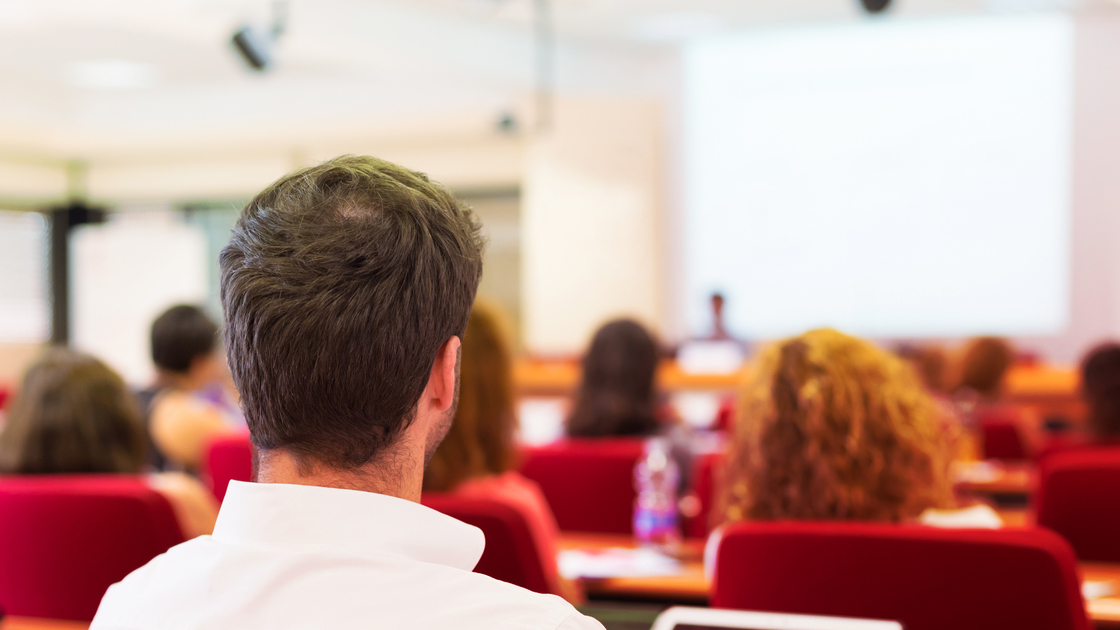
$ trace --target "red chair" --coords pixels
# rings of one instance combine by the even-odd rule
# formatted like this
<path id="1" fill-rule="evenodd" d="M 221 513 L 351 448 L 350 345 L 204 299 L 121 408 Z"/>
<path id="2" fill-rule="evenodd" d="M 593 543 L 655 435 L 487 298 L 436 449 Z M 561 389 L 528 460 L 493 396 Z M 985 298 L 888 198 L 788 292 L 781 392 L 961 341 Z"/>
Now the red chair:
<path id="1" fill-rule="evenodd" d="M 1081 561 L 1120 562 L 1120 448 L 1103 446 L 1053 454 L 1043 459 L 1040 466 L 1040 483 L 1035 499 L 1036 518 L 1039 525 L 1052 529 L 1068 540 Z"/>
<path id="2" fill-rule="evenodd" d="M 1089 630 L 1089 625 L 1079 587 L 1074 555 L 1069 545 L 1057 535 L 1044 529 L 990 530 L 951 530 L 913 525 L 789 521 L 740 523 L 726 527 L 719 542 L 711 603 L 712 607 L 897 620 L 908 630 L 989 630 L 996 627 L 1020 630 Z"/>
<path id="3" fill-rule="evenodd" d="M 726 432 L 730 432 L 733 428 L 736 416 L 737 399 L 734 395 L 725 396 L 721 401 L 716 417 L 711 427 L 712 430 Z"/>
<path id="4" fill-rule="evenodd" d="M 91 621 L 107 588 L 171 547 L 185 541 L 169 501 L 149 487 L 142 477 L 126 475 L 40 475 L 0 477 L 0 603 L 9 615 Z"/>
<path id="5" fill-rule="evenodd" d="M 708 453 L 696 457 L 694 461 L 692 479 L 692 492 L 699 502 L 699 510 L 695 516 L 686 520 L 684 526 L 684 532 L 687 537 L 706 539 L 711 529 L 711 514 L 715 502 L 718 489 L 718 473 L 721 469 L 725 460 L 725 455 L 721 453 Z"/>
<path id="6" fill-rule="evenodd" d="M 1029 451 L 1019 426 L 1019 414 L 1013 410 L 1005 408 L 993 408 L 982 411 L 978 414 L 977 421 L 981 431 L 981 441 L 984 459 L 997 459 L 1011 461 L 1020 461 L 1028 459 Z"/>
<path id="7" fill-rule="evenodd" d="M 252 448 L 248 434 L 219 437 L 213 440 L 206 447 L 201 464 L 201 475 L 207 485 L 219 502 L 223 500 L 230 480 L 250 481 L 252 477 Z"/>
<path id="8" fill-rule="evenodd" d="M 479 528 L 483 531 L 486 541 L 484 553 L 474 571 L 539 593 L 559 594 L 550 584 L 526 519 L 515 508 L 498 501 L 458 497 L 452 494 L 436 493 L 425 493 L 422 498 L 422 504 L 454 518 Z"/>
<path id="9" fill-rule="evenodd" d="M 628 534 L 632 532 L 632 517 L 636 494 L 633 479 L 633 469 L 643 454 L 643 440 L 632 438 L 611 438 L 607 439 L 570 439 L 545 446 L 526 449 L 520 473 L 538 484 L 547 500 L 561 530 Z"/>

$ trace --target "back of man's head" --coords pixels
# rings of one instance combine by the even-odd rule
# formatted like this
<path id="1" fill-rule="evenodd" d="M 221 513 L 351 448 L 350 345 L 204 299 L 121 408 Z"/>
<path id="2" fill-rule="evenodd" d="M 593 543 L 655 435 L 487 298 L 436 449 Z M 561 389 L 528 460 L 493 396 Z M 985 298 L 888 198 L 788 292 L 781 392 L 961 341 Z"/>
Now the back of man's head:
<path id="1" fill-rule="evenodd" d="M 197 358 L 207 356 L 214 351 L 217 341 L 218 327 L 200 308 L 190 305 L 176 305 L 163 312 L 153 323 L 150 331 L 151 353 L 153 361 L 157 368 L 176 374 L 184 374 L 189 371 Z"/>
<path id="2" fill-rule="evenodd" d="M 440 347 L 452 337 L 463 335 L 482 269 L 479 225 L 470 210 L 425 176 L 375 158 L 346 156 L 290 174 L 265 189 L 246 206 L 221 257 L 221 290 L 226 319 L 227 354 L 254 443 L 263 450 L 279 449 L 341 469 L 356 469 L 379 455 L 409 426 Z"/>

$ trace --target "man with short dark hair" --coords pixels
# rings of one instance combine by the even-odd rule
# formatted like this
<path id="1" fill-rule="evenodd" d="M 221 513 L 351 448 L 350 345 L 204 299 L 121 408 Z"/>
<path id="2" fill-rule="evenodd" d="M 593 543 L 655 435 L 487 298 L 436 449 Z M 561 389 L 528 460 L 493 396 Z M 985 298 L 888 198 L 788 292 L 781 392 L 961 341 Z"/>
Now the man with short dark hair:
<path id="1" fill-rule="evenodd" d="M 153 386 L 137 393 L 152 446 L 152 462 L 155 469 L 162 470 L 172 464 L 177 468 L 194 471 L 199 466 L 205 445 L 218 436 L 244 431 L 245 424 L 228 380 L 217 345 L 219 328 L 200 307 L 180 303 L 167 309 L 152 324 L 150 337 L 152 358 L 157 376 Z"/>
<path id="2" fill-rule="evenodd" d="M 558 597 L 539 595 L 471 572 L 485 545 L 481 531 L 419 505 L 424 467 L 451 424 L 457 399 L 459 338 L 465 327 L 481 273 L 480 229 L 471 211 L 426 177 L 372 157 L 344 157 L 285 176 L 248 203 L 221 258 L 227 353 L 256 450 L 257 484 L 231 482 L 213 535 L 177 546 L 108 590 L 92 628 L 213 628 L 539 628 L 572 630 L 602 628 Z"/>

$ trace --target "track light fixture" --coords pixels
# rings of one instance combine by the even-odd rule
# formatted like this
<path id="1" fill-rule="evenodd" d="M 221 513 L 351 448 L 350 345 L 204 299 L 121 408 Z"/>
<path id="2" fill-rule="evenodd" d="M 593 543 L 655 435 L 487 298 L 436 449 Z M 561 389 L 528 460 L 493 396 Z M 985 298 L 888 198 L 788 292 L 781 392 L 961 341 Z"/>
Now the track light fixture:
<path id="1" fill-rule="evenodd" d="M 271 28 L 266 29 L 250 25 L 243 26 L 234 32 L 231 38 L 231 43 L 241 59 L 245 62 L 250 69 L 259 72 L 267 71 L 271 67 L 273 48 L 277 39 L 282 35 L 286 27 L 287 11 L 287 3 L 283 1 L 273 3 L 273 23 Z"/>
<path id="2" fill-rule="evenodd" d="M 883 12 L 890 6 L 891 0 L 860 0 L 863 7 L 868 13 L 875 14 Z"/>

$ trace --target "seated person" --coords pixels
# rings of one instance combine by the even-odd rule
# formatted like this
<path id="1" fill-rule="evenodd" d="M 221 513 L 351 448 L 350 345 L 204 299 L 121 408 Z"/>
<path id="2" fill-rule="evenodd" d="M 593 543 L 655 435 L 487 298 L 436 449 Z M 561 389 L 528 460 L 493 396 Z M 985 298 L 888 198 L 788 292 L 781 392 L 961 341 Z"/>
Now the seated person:
<path id="1" fill-rule="evenodd" d="M 141 403 L 150 399 L 149 430 L 153 443 L 163 457 L 172 464 L 191 471 L 197 469 L 207 443 L 215 437 L 245 430 L 243 418 L 223 383 L 225 371 L 222 359 L 216 351 L 218 328 L 197 306 L 179 305 L 169 309 L 156 319 L 151 328 L 151 351 L 157 374 L 156 388 L 141 393 Z"/>
<path id="2" fill-rule="evenodd" d="M 741 392 L 739 418 L 729 447 L 717 520 L 848 520 L 898 522 L 919 519 L 927 510 L 955 508 L 948 467 L 952 456 L 943 416 L 912 369 L 900 359 L 866 341 L 828 329 L 811 331 L 767 348 L 757 362 L 755 373 Z M 985 525 L 999 520 L 988 510 Z"/>
<path id="3" fill-rule="evenodd" d="M 30 367 L 14 400 L 0 436 L 0 474 L 82 474 L 105 473 L 138 474 L 145 466 L 147 445 L 141 419 L 132 397 L 121 378 L 102 362 L 92 357 L 61 348 L 53 348 Z M 157 473 L 147 476 L 148 483 L 170 501 L 185 536 L 191 538 L 212 533 L 217 513 L 217 504 L 212 494 L 192 478 L 180 473 Z"/>
<path id="4" fill-rule="evenodd" d="M 663 435 L 669 438 L 671 455 L 678 468 L 680 489 L 683 493 L 689 487 L 692 464 L 691 434 L 681 423 L 664 395 L 656 387 L 656 376 L 662 353 L 657 340 L 644 326 L 632 320 L 621 319 L 606 323 L 597 331 L 583 360 L 581 382 L 576 393 L 572 410 L 565 424 L 566 436 L 574 438 L 648 437 Z"/>
<path id="5" fill-rule="evenodd" d="M 919 376 L 928 391 L 936 397 L 947 396 L 949 389 L 947 382 L 947 355 L 944 349 L 935 345 L 904 345 L 898 349 L 898 356 L 908 362 Z"/>
<path id="6" fill-rule="evenodd" d="M 960 411 L 949 394 L 948 375 L 948 355 L 942 347 L 935 345 L 904 345 L 897 349 L 897 355 L 910 365 L 943 415 L 945 422 L 951 424 L 951 435 L 961 442 L 953 447 L 959 459 L 974 460 L 979 458 L 978 446 L 972 437 L 960 429 L 963 422 Z"/>
<path id="7" fill-rule="evenodd" d="M 1022 408 L 1004 402 L 1006 376 L 1015 359 L 1014 350 L 1006 340 L 995 337 L 980 337 L 970 341 L 964 349 L 959 368 L 959 374 L 953 398 L 963 420 L 970 428 L 978 430 L 987 423 L 1006 423 L 1014 426 L 1017 434 L 1009 434 L 995 444 L 986 443 L 982 438 L 980 450 L 984 458 L 1008 459 L 1015 460 L 1027 457 L 1031 448 L 1026 437 L 1035 435 L 1030 429 L 1038 425 L 1037 417 L 1027 414 Z"/>
<path id="8" fill-rule="evenodd" d="M 286 175 L 247 204 L 220 259 L 228 357 L 254 446 L 257 483 L 230 482 L 213 535 L 178 545 L 108 589 L 90 629 L 178 627 L 241 630 L 288 628 L 365 628 L 603 630 L 558 596 L 537 594 L 472 572 L 485 547 L 480 530 L 420 505 L 424 469 L 452 424 L 457 399 L 460 343 L 482 271 L 481 229 L 471 210 L 423 175 L 374 158 L 345 156 Z"/>
<path id="9" fill-rule="evenodd" d="M 1108 445 L 1120 444 L 1120 344 L 1106 343 L 1095 348 L 1085 358 L 1081 367 L 1081 391 L 1088 408 L 1088 420 L 1087 427 L 1088 441 L 1093 444 Z"/>
<path id="10" fill-rule="evenodd" d="M 564 594 L 572 602 L 582 598 L 572 584 L 559 576 L 557 564 L 559 529 L 550 508 L 539 487 L 516 471 L 515 435 L 517 422 L 515 415 L 510 351 L 502 330 L 497 310 L 477 302 L 472 311 L 462 342 L 459 401 L 455 417 L 447 436 L 436 451 L 425 473 L 424 491 L 451 492 L 466 497 L 484 498 L 506 503 L 521 513 L 529 525 L 553 593 Z"/>
<path id="11" fill-rule="evenodd" d="M 1097 446 L 1120 447 L 1120 344 L 1109 342 L 1097 346 L 1086 355 L 1081 364 L 1081 395 L 1087 409 L 1085 432 L 1081 435 L 1059 435 L 1052 438 L 1036 455 L 1040 459 L 1052 453 Z"/>
<path id="12" fill-rule="evenodd" d="M 673 420 L 672 412 L 657 389 L 655 382 L 657 369 L 661 356 L 657 341 L 642 325 L 634 321 L 623 319 L 607 323 L 596 332 L 582 363 L 582 377 L 571 412 L 566 423 L 566 434 L 571 437 L 586 437 L 651 436 L 662 432 Z"/>

